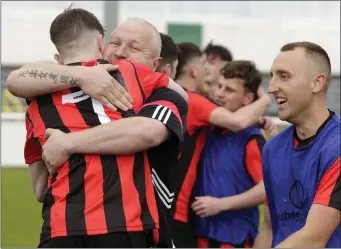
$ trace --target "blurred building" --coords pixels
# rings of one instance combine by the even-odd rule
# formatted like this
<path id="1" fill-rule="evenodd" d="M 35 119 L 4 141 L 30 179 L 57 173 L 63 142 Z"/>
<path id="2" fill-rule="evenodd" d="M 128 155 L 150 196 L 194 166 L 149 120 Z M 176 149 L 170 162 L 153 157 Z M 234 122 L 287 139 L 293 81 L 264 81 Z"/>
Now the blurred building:
<path id="1" fill-rule="evenodd" d="M 227 46 L 232 52 L 235 59 L 244 59 L 253 60 L 264 74 L 264 88 L 268 87 L 268 74 L 272 61 L 278 52 L 280 47 L 288 42 L 306 40 L 318 43 L 325 48 L 331 57 L 333 76 L 333 81 L 329 90 L 328 101 L 330 108 L 340 114 L 340 2 L 304 1 L 293 2 L 285 1 L 276 2 L 240 1 L 159 1 L 155 2 L 147 1 L 125 1 L 119 2 L 117 9 L 113 9 L 109 1 L 76 1 L 73 6 L 84 8 L 93 12 L 108 27 L 112 29 L 115 25 L 129 17 L 139 17 L 151 22 L 161 31 L 169 34 L 177 41 L 191 41 L 202 47 L 212 40 L 216 43 Z M 49 26 L 52 21 L 61 11 L 69 6 L 70 2 L 64 1 L 14 1 L 10 2 L 6 1 L 2 3 L 2 27 L 1 32 L 2 56 L 1 83 L 4 88 L 4 81 L 10 71 L 24 64 L 37 61 L 53 61 L 53 55 L 56 51 L 49 39 Z M 4 91 L 2 111 L 23 111 L 20 102 Z M 275 115 L 276 109 L 275 104 L 270 108 L 269 113 Z"/>

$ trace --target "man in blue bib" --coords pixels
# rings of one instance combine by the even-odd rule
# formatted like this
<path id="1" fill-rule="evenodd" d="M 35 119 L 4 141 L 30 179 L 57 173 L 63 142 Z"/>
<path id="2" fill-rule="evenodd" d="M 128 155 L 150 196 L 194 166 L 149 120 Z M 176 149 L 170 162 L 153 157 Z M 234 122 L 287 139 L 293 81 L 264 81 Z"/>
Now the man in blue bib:
<path id="1" fill-rule="evenodd" d="M 259 216 L 258 205 L 264 201 L 265 192 L 262 177 L 262 162 L 261 153 L 265 140 L 259 128 L 254 125 L 240 132 L 234 132 L 216 128 L 206 130 L 206 142 L 199 165 L 200 171 L 196 188 L 196 201 L 191 206 L 198 216 L 196 227 L 196 233 L 198 237 L 197 244 L 199 248 L 217 248 L 251 247 L 258 231 Z M 233 112 L 253 102 L 262 80 L 261 74 L 251 61 L 231 61 L 221 71 L 221 76 L 218 82 L 215 94 L 215 101 L 228 110 Z"/>
<path id="2" fill-rule="evenodd" d="M 300 247 L 311 248 L 316 247 L 320 248 L 341 247 L 341 235 L 340 222 L 341 200 L 340 151 L 340 118 L 328 109 L 326 102 L 327 89 L 331 78 L 331 66 L 329 56 L 323 48 L 316 44 L 308 42 L 297 42 L 284 45 L 272 64 L 269 91 L 276 99 L 278 106 L 278 115 L 280 119 L 290 122 L 291 126 L 273 138 L 263 148 L 263 177 L 267 199 L 266 203 L 263 228 L 256 240 L 255 247 L 295 248 Z"/>

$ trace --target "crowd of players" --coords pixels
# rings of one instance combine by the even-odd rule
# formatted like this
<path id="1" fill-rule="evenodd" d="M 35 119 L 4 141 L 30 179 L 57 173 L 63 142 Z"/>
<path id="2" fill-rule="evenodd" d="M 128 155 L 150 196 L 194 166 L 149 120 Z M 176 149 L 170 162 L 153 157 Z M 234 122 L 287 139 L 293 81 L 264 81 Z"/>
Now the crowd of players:
<path id="1" fill-rule="evenodd" d="M 58 52 L 55 56 L 57 63 L 32 63 L 12 72 L 7 79 L 8 90 L 14 95 L 27 99 L 25 160 L 29 168 L 34 193 L 43 205 L 42 212 L 43 222 L 39 246 L 52 248 L 67 247 L 188 247 L 211 248 L 258 247 L 341 247 L 340 215 L 341 205 L 340 148 L 340 118 L 326 106 L 326 96 L 331 76 L 330 59 L 323 48 L 311 42 L 297 42 L 284 45 L 272 63 L 269 92 L 276 98 L 279 118 L 293 124 L 278 135 L 276 125 L 264 115 L 272 99 L 261 89 L 262 75 L 251 60 L 233 60 L 230 50 L 210 43 L 203 51 L 193 43 L 187 42 L 175 44 L 171 37 L 161 33 L 151 24 L 141 19 L 129 19 L 118 26 L 110 35 L 110 42 L 105 46 L 103 38 L 105 30 L 96 17 L 86 10 L 69 8 L 55 18 L 50 27 L 50 37 Z M 265 201 L 264 223 L 260 232 L 258 206 Z M 261 127 L 273 138 L 266 143 Z"/>

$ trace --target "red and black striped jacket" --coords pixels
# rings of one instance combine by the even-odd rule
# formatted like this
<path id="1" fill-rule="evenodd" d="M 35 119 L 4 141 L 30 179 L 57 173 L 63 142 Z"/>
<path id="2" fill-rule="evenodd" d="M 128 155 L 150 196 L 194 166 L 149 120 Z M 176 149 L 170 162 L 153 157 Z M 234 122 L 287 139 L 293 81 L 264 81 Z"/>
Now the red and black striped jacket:
<path id="1" fill-rule="evenodd" d="M 68 161 L 61 167 L 57 173 L 48 178 L 48 188 L 44 201 L 42 214 L 44 221 L 41 236 L 41 242 L 50 238 L 61 236 L 106 234 L 110 232 L 127 231 L 139 231 L 157 228 L 159 219 L 155 199 L 149 164 L 145 152 L 126 156 L 102 155 L 88 155 L 80 154 L 72 155 Z M 41 147 L 45 142 L 44 134 L 47 128 L 59 129 L 66 133 L 78 131 L 120 119 L 125 116 L 129 116 L 129 113 L 117 112 L 108 109 L 95 100 L 84 94 L 80 88 L 71 88 L 51 94 L 38 97 L 31 101 L 27 113 L 27 124 L 32 127 L 32 132 L 27 136 L 39 141 Z M 139 110 L 154 89 L 167 86 L 169 81 L 165 75 L 153 72 L 145 66 L 127 61 L 120 61 L 113 63 L 119 65 L 119 69 L 124 85 L 134 100 L 134 111 Z M 100 60 L 72 65 L 92 66 L 104 62 Z M 32 163 L 38 157 L 27 158 L 27 163 Z"/>

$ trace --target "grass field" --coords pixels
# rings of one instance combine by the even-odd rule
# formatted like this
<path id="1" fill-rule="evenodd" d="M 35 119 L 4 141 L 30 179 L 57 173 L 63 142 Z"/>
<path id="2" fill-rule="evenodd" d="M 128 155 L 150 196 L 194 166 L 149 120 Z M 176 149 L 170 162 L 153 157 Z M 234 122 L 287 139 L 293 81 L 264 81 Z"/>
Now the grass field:
<path id="1" fill-rule="evenodd" d="M 1 208 L 2 230 L 1 228 L 2 247 L 14 247 L 18 248 L 23 247 L 28 248 L 37 247 L 39 240 L 39 236 L 42 222 L 41 213 L 41 209 L 42 205 L 36 201 L 30 182 L 27 168 L 1 168 L 1 188 L 2 192 L 1 199 Z"/>
<path id="2" fill-rule="evenodd" d="M 42 222 L 41 213 L 41 209 L 42 205 L 37 202 L 33 193 L 31 186 L 27 168 L 1 168 L 1 188 L 2 192 L 1 207 L 2 230 L 1 228 L 2 248 L 32 248 L 37 247 L 39 240 L 39 236 Z M 263 210 L 261 207 L 261 215 Z M 261 222 L 262 220 L 262 215 L 261 216 Z"/>

